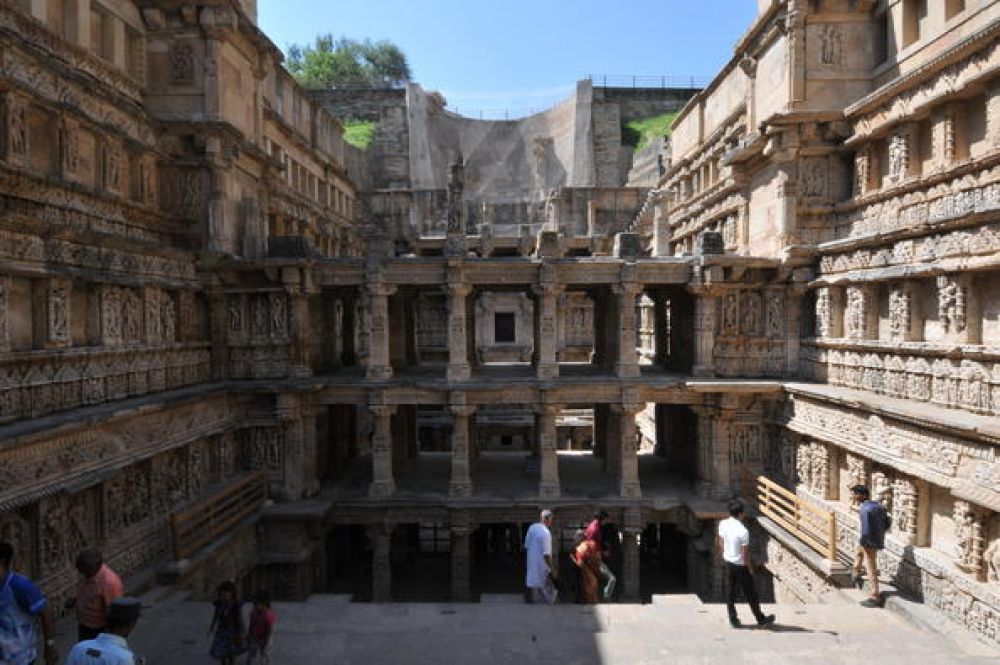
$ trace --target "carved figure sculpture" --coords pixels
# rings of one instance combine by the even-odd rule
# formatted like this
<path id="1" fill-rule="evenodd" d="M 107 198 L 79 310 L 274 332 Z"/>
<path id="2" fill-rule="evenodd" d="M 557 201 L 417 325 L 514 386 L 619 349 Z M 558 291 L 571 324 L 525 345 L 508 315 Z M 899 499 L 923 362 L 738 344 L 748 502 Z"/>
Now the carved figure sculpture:
<path id="1" fill-rule="evenodd" d="M 901 183 L 907 174 L 909 169 L 909 148 L 907 136 L 902 133 L 896 133 L 891 137 L 888 148 L 889 168 L 889 180 L 893 183 Z"/>
<path id="2" fill-rule="evenodd" d="M 942 275 L 937 278 L 939 319 L 945 332 L 961 333 L 965 331 L 967 324 L 967 291 L 955 275 Z"/>
<path id="3" fill-rule="evenodd" d="M 843 36 L 840 28 L 834 25 L 826 25 L 821 32 L 821 47 L 820 51 L 821 63 L 825 65 L 838 65 L 842 64 L 843 58 Z"/>
<path id="4" fill-rule="evenodd" d="M 978 576 L 981 570 L 983 561 L 983 549 L 982 526 L 976 518 L 976 510 L 966 501 L 958 500 L 954 502 L 953 513 L 956 538 L 955 549 L 956 565 L 961 568 Z"/>
<path id="5" fill-rule="evenodd" d="M 23 105 L 15 103 L 8 106 L 8 142 L 9 152 L 14 155 L 23 157 L 27 155 L 28 145 L 27 111 Z"/>

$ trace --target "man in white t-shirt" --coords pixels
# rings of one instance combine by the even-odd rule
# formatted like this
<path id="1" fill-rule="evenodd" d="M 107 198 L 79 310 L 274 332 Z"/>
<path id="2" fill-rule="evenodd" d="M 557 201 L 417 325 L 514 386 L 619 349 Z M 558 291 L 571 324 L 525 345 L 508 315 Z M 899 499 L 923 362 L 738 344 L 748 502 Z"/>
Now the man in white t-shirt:
<path id="1" fill-rule="evenodd" d="M 530 527 L 526 535 L 524 545 L 526 553 L 526 585 L 530 593 L 530 601 L 534 603 L 544 602 L 551 605 L 555 603 L 557 594 L 555 583 L 557 576 L 552 563 L 552 537 L 549 529 L 553 520 L 553 513 L 549 510 L 543 510 L 540 515 L 541 520 Z"/>
<path id="2" fill-rule="evenodd" d="M 730 624 L 735 628 L 741 625 L 736 613 L 735 602 L 737 590 L 741 588 L 759 626 L 771 625 L 775 619 L 774 615 L 764 615 L 761 610 L 753 581 L 753 566 L 749 549 L 749 533 L 745 525 L 746 515 L 743 504 L 737 500 L 732 500 L 728 506 L 731 517 L 718 523 L 718 551 L 724 560 L 728 572 L 729 590 L 727 605 Z"/>

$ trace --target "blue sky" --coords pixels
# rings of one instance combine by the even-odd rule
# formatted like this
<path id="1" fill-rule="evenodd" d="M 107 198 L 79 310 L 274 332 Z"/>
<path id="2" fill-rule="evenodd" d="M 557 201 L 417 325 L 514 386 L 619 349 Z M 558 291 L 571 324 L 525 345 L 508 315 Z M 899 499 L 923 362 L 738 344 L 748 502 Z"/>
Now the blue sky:
<path id="1" fill-rule="evenodd" d="M 399 45 L 408 56 L 415 80 L 427 89 L 442 91 L 451 108 L 472 116 L 483 110 L 487 116 L 502 116 L 506 108 L 513 116 L 548 107 L 569 95 L 575 81 L 590 75 L 711 77 L 730 57 L 733 46 L 756 16 L 757 0 L 602 0 L 359 0 L 335 2 L 319 0 L 259 0 L 259 25 L 280 48 L 287 50 L 288 44 L 310 42 L 318 32 L 357 38 L 388 39 Z"/>

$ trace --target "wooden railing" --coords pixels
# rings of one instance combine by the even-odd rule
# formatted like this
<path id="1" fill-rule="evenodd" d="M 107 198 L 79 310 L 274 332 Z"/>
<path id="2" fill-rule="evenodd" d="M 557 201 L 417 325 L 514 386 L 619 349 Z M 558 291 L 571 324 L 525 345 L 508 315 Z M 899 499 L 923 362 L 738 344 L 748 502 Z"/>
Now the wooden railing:
<path id="1" fill-rule="evenodd" d="M 813 549 L 833 564 L 837 559 L 837 548 L 836 516 L 833 511 L 825 510 L 800 498 L 796 494 L 762 475 L 754 477 L 747 474 L 744 478 L 746 489 L 745 495 L 755 497 L 758 511 Z"/>
<path id="2" fill-rule="evenodd" d="M 266 475 L 262 472 L 255 472 L 246 476 L 182 511 L 172 515 L 170 521 L 174 558 L 178 560 L 186 558 L 225 533 L 254 512 L 266 501 L 268 485 Z"/>

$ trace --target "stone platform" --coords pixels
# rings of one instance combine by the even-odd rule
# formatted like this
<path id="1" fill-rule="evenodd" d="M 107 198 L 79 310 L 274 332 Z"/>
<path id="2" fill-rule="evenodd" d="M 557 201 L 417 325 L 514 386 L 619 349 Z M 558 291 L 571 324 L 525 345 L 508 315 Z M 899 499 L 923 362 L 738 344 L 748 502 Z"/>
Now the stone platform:
<path id="1" fill-rule="evenodd" d="M 303 665 L 307 664 L 368 665 L 419 663 L 534 664 L 639 665 L 644 663 L 805 665 L 872 662 L 881 665 L 972 665 L 998 662 L 996 654 L 966 642 L 958 643 L 918 629 L 886 610 L 867 610 L 852 604 L 822 605 L 781 605 L 765 609 L 777 613 L 778 621 L 771 630 L 729 628 L 724 605 L 704 605 L 694 596 L 656 596 L 650 605 L 605 605 L 593 607 L 566 604 L 553 607 L 524 605 L 518 597 L 498 595 L 478 604 L 353 604 L 343 596 L 315 596 L 305 603 L 275 603 L 279 619 L 272 662 L 276 665 Z M 215 661 L 208 657 L 207 626 L 212 612 L 209 603 L 187 601 L 181 593 L 156 591 L 144 598 L 145 614 L 132 643 L 148 665 L 207 665 Z M 749 610 L 741 606 L 741 618 L 750 620 Z M 61 632 L 68 635 L 73 626 L 63 626 Z"/>

